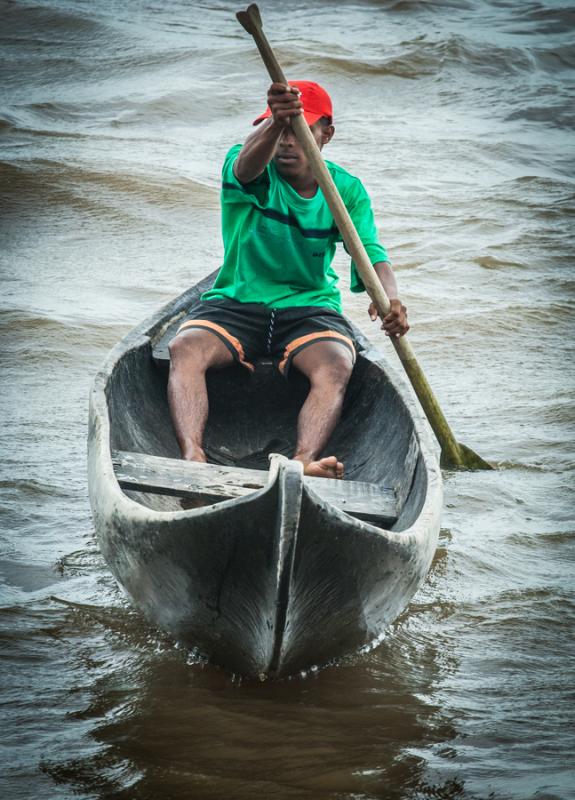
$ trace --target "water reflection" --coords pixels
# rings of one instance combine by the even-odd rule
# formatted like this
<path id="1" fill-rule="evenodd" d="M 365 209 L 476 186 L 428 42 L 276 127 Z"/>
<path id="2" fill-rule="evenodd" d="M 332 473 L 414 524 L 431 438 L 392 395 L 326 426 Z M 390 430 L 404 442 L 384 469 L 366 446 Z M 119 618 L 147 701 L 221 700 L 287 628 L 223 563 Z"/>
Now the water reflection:
<path id="1" fill-rule="evenodd" d="M 387 639 L 374 651 L 309 675 L 279 682 L 239 682 L 222 670 L 187 663 L 187 654 L 160 638 L 150 647 L 150 629 L 119 613 L 107 621 L 100 611 L 94 618 L 85 607 L 72 614 L 67 637 L 88 639 L 87 627 L 105 629 L 105 652 L 95 651 L 92 665 L 78 655 L 79 668 L 85 671 L 90 691 L 87 706 L 69 717 L 70 726 L 79 720 L 92 722 L 91 736 L 99 745 L 91 755 L 44 762 L 43 769 L 56 783 L 100 798 L 253 798 L 255 794 L 265 797 L 356 798 L 405 798 L 426 791 L 430 797 L 459 798 L 464 785 L 455 778 L 442 776 L 436 786 L 430 778 L 427 763 L 430 750 L 439 749 L 445 759 L 457 731 L 448 711 L 433 699 L 438 685 L 458 665 L 454 655 L 446 650 L 447 641 L 430 634 L 430 619 L 449 610 L 424 602 L 402 616 Z M 440 571 L 446 552 L 441 548 L 436 564 Z M 101 647 L 102 635 L 92 640 Z"/>

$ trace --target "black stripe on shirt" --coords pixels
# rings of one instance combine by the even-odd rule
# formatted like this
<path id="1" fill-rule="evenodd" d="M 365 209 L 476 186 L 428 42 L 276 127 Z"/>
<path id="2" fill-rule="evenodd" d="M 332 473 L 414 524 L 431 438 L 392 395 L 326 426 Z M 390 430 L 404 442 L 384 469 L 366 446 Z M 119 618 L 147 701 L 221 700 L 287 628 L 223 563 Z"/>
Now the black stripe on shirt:
<path id="1" fill-rule="evenodd" d="M 274 209 L 264 209 L 254 204 L 254 208 L 258 210 L 264 216 L 284 224 L 297 228 L 303 237 L 312 238 L 328 238 L 333 235 L 338 233 L 337 227 L 333 226 L 327 229 L 323 228 L 320 229 L 306 228 L 301 227 L 296 217 L 291 212 L 287 215 Z M 222 188 L 245 192 L 246 190 L 232 183 L 226 182 L 222 182 Z"/>

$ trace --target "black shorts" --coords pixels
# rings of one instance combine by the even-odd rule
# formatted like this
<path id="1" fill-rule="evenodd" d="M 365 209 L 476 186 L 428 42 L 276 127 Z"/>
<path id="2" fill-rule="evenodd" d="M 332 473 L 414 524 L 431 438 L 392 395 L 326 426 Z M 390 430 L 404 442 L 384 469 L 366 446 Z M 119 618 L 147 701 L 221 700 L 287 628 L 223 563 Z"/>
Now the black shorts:
<path id="1" fill-rule="evenodd" d="M 351 327 L 343 316 L 330 308 L 308 306 L 304 307 L 270 308 L 263 304 L 242 303 L 229 299 L 218 299 L 200 303 L 192 308 L 178 329 L 178 333 L 193 328 L 201 328 L 211 331 L 226 345 L 236 360 L 250 371 L 254 370 L 254 362 L 260 358 L 272 358 L 283 375 L 287 376 L 293 357 L 306 347 L 319 341 L 332 341 L 340 343 L 350 350 L 355 361 L 356 348 Z"/>

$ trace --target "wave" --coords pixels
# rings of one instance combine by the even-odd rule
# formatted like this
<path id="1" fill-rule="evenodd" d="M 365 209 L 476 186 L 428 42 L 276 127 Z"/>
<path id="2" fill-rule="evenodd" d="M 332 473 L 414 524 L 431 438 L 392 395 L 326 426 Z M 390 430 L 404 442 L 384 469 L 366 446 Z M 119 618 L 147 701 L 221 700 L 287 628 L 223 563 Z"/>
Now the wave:
<path id="1" fill-rule="evenodd" d="M 378 7 L 388 14 L 397 15 L 405 14 L 412 17 L 437 18 L 443 15 L 448 16 L 455 11 L 469 12 L 469 17 L 479 12 L 483 21 L 487 19 L 494 28 L 499 28 L 509 33 L 524 34 L 536 33 L 540 35 L 563 34 L 572 31 L 575 27 L 575 9 L 571 3 L 565 2 L 557 4 L 532 0 L 528 3 L 518 3 L 513 0 L 488 0 L 479 3 L 475 0 L 366 0 L 366 5 Z"/>
<path id="2" fill-rule="evenodd" d="M 496 467 L 498 471 L 521 471 L 541 473 L 551 472 L 550 466 L 537 462 L 530 462 L 528 461 L 522 462 L 514 460 L 506 460 L 497 462 Z"/>
<path id="3" fill-rule="evenodd" d="M 570 42 L 568 45 L 557 45 L 535 48 L 531 51 L 538 67 L 543 71 L 554 74 L 558 72 L 566 71 L 571 72 L 575 66 L 575 54 L 573 46 Z"/>
<path id="4" fill-rule="evenodd" d="M 59 337 L 71 333 L 75 336 L 81 331 L 85 331 L 88 336 L 106 328 L 106 326 L 83 324 L 81 326 L 76 323 L 35 314 L 31 312 L 17 309 L 0 309 L 0 329 L 5 337 L 16 332 L 29 332 L 43 336 L 53 334 Z"/>
<path id="5" fill-rule="evenodd" d="M 3 344 L 1 362 L 7 381 L 13 371 L 15 380 L 21 380 L 22 370 L 35 364 L 48 364 L 54 368 L 59 368 L 63 365 L 77 367 L 89 354 L 98 357 L 116 341 L 126 334 L 126 326 L 88 321 L 85 314 L 80 324 L 72 320 L 59 319 L 28 311 L 9 309 L 0 309 L 0 334 Z M 27 488 L 32 491 L 33 485 Z"/>
<path id="6" fill-rule="evenodd" d="M 36 3 L 29 6 L 10 4 L 10 8 L 3 10 L 4 41 L 10 44 L 20 44 L 33 41 L 39 47 L 53 48 L 55 44 L 60 44 L 58 36 L 65 37 L 64 41 L 69 41 L 71 35 L 80 34 L 84 37 L 87 33 L 93 43 L 95 37 L 109 35 L 109 26 L 104 19 L 100 20 L 78 10 L 74 13 L 69 7 L 66 11 L 46 5 L 41 5 Z M 45 31 L 50 31 L 50 36 L 46 35 Z"/>
<path id="7" fill-rule="evenodd" d="M 385 11 L 390 12 L 414 14 L 420 11 L 429 12 L 436 12 L 445 9 L 449 11 L 454 10 L 472 10 L 475 6 L 474 0 L 368 0 L 368 5 L 383 6 Z"/>
<path id="8" fill-rule="evenodd" d="M 529 209 L 531 213 L 536 213 L 546 218 L 548 214 L 552 217 L 562 216 L 571 217 L 575 208 L 575 194 L 573 185 L 571 181 L 558 176 L 529 174 L 524 174 L 511 179 L 506 179 L 482 193 L 484 204 L 491 207 L 500 214 L 503 206 L 511 206 L 518 209 Z"/>
<path id="9" fill-rule="evenodd" d="M 499 592 L 496 597 L 497 603 L 502 610 L 506 608 L 514 609 L 519 605 L 526 603 L 544 607 L 552 604 L 565 605 L 571 608 L 575 609 L 575 602 L 569 588 L 562 589 L 556 586 L 532 586 L 526 587 L 506 589 Z"/>
<path id="10" fill-rule="evenodd" d="M 103 564 L 103 557 L 101 553 L 98 549 L 93 549 L 89 550 L 83 549 L 66 554 L 57 560 L 55 567 L 61 574 L 67 576 L 88 575 L 93 573 L 96 568 L 101 568 Z"/>
<path id="11" fill-rule="evenodd" d="M 521 26 L 518 32 L 525 32 L 526 25 L 532 25 L 534 30 L 540 35 L 563 34 L 575 30 L 575 9 L 571 3 L 551 6 L 541 2 L 526 4 L 519 4 L 516 8 L 511 3 L 509 9 L 510 13 L 515 13 L 520 20 Z"/>
<path id="12" fill-rule="evenodd" d="M 563 129 L 571 130 L 575 128 L 575 113 L 572 98 L 567 99 L 563 102 L 553 98 L 549 104 L 526 105 L 512 112 L 505 117 L 506 121 L 525 121 L 535 123 L 542 123 L 548 126 Z"/>
<path id="13" fill-rule="evenodd" d="M 8 479 L 4 480 L 0 480 L 0 494 L 5 502 L 11 499 L 30 500 L 44 496 L 53 497 L 70 497 L 69 493 L 62 491 L 61 487 L 35 480 L 23 479 Z"/>
<path id="14" fill-rule="evenodd" d="M 179 206 L 189 207 L 193 202 L 207 208 L 219 209 L 219 188 L 167 170 L 151 173 L 151 168 L 146 172 L 126 168 L 105 170 L 103 163 L 99 169 L 77 163 L 38 158 L 26 162 L 9 164 L 0 162 L 0 186 L 4 185 L 4 191 L 0 190 L 0 196 L 4 195 L 7 206 L 28 209 L 30 199 L 36 204 L 42 199 L 60 204 L 90 209 L 108 203 L 114 204 L 124 216 L 130 216 L 130 210 L 124 204 L 128 197 L 133 196 L 150 204 L 167 208 Z"/>
<path id="15" fill-rule="evenodd" d="M 85 631 L 95 625 L 100 626 L 109 631 L 120 635 L 134 646 L 142 646 L 147 650 L 153 653 L 153 646 L 173 647 L 173 641 L 165 634 L 150 626 L 140 613 L 128 604 L 114 584 L 111 588 L 117 596 L 117 605 L 99 605 L 68 600 L 64 598 L 53 595 L 48 598 L 52 603 L 65 608 L 71 612 L 72 618 L 68 621 L 68 625 L 76 630 Z M 99 566 L 94 558 L 94 563 L 89 573 Z"/>
<path id="16" fill-rule="evenodd" d="M 57 102 L 23 104 L 0 110 L 0 129 L 7 132 L 22 133 L 33 136 L 59 137 L 81 141 L 86 139 L 115 141 L 121 137 L 117 133 L 89 129 L 96 114 L 96 110 L 93 104 L 73 104 Z M 142 137 L 139 141 L 150 141 Z"/>
<path id="17" fill-rule="evenodd" d="M 28 563 L 24 564 L 6 559 L 0 559 L 0 574 L 3 580 L 8 586 L 27 593 L 33 592 L 53 586 L 62 580 L 62 576 L 53 565 Z"/>
<path id="18" fill-rule="evenodd" d="M 468 37 L 454 34 L 448 38 L 438 41 L 430 41 L 426 34 L 387 48 L 389 54 L 382 58 L 358 59 L 345 55 L 329 55 L 321 58 L 317 63 L 323 68 L 336 73 L 343 73 L 355 76 L 376 75 L 385 75 L 408 79 L 417 79 L 436 75 L 453 67 L 462 68 L 469 72 L 483 74 L 500 78 L 506 75 L 531 73 L 537 68 L 528 52 L 518 47 L 501 47 L 483 42 L 472 42 Z M 308 59 L 316 59 L 317 55 L 312 56 L 307 54 Z"/>
<path id="19" fill-rule="evenodd" d="M 510 261 L 491 255 L 479 256 L 471 260 L 483 268 L 489 270 L 514 269 L 522 269 L 528 266 L 524 263 L 514 261 Z"/>

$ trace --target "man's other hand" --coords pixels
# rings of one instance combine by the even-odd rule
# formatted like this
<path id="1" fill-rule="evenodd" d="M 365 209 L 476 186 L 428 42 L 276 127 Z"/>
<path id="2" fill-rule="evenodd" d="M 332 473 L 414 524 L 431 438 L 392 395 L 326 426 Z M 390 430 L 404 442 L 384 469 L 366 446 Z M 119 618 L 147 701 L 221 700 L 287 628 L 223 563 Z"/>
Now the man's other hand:
<path id="1" fill-rule="evenodd" d="M 410 327 L 407 320 L 407 309 L 398 298 L 390 300 L 390 311 L 382 320 L 381 328 L 387 336 L 398 338 L 406 334 Z M 375 321 L 379 315 L 375 303 L 372 301 L 369 306 L 368 313 L 372 321 Z"/>

